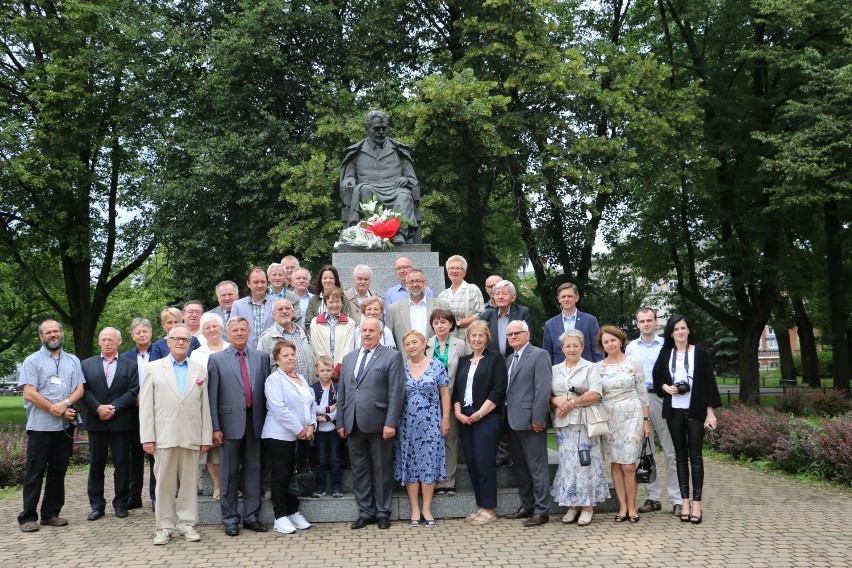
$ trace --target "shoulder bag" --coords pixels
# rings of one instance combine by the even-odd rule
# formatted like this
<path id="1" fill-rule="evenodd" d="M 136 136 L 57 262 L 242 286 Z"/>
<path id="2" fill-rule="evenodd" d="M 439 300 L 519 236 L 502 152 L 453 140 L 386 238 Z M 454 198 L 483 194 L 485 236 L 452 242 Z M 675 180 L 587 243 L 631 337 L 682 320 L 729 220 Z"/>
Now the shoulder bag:
<path id="1" fill-rule="evenodd" d="M 587 407 L 583 407 L 583 420 L 586 426 L 588 438 L 610 434 L 608 423 L 608 414 L 598 403 Z"/>

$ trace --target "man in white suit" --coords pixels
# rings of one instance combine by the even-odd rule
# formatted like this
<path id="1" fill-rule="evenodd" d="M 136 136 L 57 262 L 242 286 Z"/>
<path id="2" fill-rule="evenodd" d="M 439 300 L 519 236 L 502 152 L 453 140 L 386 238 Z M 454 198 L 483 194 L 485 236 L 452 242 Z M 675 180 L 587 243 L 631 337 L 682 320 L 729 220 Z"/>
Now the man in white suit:
<path id="1" fill-rule="evenodd" d="M 158 482 L 156 486 L 156 526 L 155 545 L 164 545 L 170 540 L 172 533 L 176 531 L 189 541 L 197 541 L 202 538 L 195 529 L 197 510 L 196 477 L 200 452 L 206 452 L 212 444 L 212 427 L 207 386 L 207 372 L 204 366 L 187 358 L 192 334 L 186 324 L 176 324 L 167 335 L 170 356 L 148 363 L 140 399 L 140 438 L 145 452 L 155 456 L 154 472 Z"/>
<path id="2" fill-rule="evenodd" d="M 386 326 L 390 328 L 397 346 L 401 346 L 403 337 L 409 330 L 416 330 L 423 334 L 426 338 L 430 338 L 434 333 L 429 322 L 432 311 L 438 308 L 445 309 L 451 309 L 446 301 L 425 295 L 428 285 L 425 275 L 421 270 L 414 268 L 409 271 L 406 277 L 406 284 L 409 297 L 393 304 L 388 310 Z M 406 362 L 408 357 L 404 350 L 400 350 Z"/>

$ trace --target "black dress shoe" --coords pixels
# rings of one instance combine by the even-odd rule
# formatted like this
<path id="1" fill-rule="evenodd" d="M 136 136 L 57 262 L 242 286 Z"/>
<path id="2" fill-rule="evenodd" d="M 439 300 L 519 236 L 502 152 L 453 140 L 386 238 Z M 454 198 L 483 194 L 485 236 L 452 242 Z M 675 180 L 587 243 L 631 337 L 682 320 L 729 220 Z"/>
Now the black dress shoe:
<path id="1" fill-rule="evenodd" d="M 126 510 L 130 510 L 142 508 L 143 504 L 141 499 L 128 499 L 126 506 Z"/>
<path id="2" fill-rule="evenodd" d="M 256 532 L 268 532 L 268 528 L 263 524 L 259 521 L 254 521 L 243 524 L 244 528 Z"/>
<path id="3" fill-rule="evenodd" d="M 240 531 L 238 524 L 228 524 L 230 525 L 225 525 L 224 529 L 224 533 L 228 536 L 238 536 Z"/>
<path id="4" fill-rule="evenodd" d="M 89 521 L 94 521 L 99 519 L 105 515 L 103 514 L 105 514 L 103 510 L 93 510 L 88 514 L 87 519 Z"/>
<path id="5" fill-rule="evenodd" d="M 363 528 L 375 522 L 374 518 L 359 517 L 356 521 L 351 524 L 351 529 L 355 530 Z"/>
<path id="6" fill-rule="evenodd" d="M 535 513 L 522 524 L 526 527 L 535 527 L 540 526 L 549 522 L 549 514 L 541 514 Z"/>
<path id="7" fill-rule="evenodd" d="M 532 517 L 533 511 L 520 506 L 515 513 L 505 515 L 504 518 L 509 519 L 515 520 L 526 519 Z"/>
<path id="8" fill-rule="evenodd" d="M 118 507 L 115 509 L 115 513 L 116 517 L 121 518 L 125 518 L 129 516 L 128 510 L 126 508 Z"/>
<path id="9" fill-rule="evenodd" d="M 390 521 L 389 517 L 381 516 L 382 517 L 378 517 L 377 524 L 378 528 L 381 529 L 389 529 L 391 524 Z"/>

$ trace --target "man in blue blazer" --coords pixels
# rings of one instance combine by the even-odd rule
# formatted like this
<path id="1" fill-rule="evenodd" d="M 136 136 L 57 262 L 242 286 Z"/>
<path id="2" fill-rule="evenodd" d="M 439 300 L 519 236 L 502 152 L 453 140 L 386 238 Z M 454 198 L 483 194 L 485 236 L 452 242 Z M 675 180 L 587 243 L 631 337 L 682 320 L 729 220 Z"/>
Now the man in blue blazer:
<path id="1" fill-rule="evenodd" d="M 580 298 L 577 286 L 572 283 L 563 283 L 557 290 L 557 298 L 562 309 L 560 313 L 546 322 L 542 346 L 544 350 L 548 352 L 554 365 L 564 362 L 565 358 L 558 338 L 566 331 L 570 329 L 575 329 L 583 332 L 585 338 L 582 358 L 592 362 L 598 362 L 604 358 L 603 354 L 594 350 L 600 328 L 596 317 L 578 310 L 576 304 Z"/>
<path id="2" fill-rule="evenodd" d="M 491 293 L 491 301 L 496 309 L 487 309 L 478 316 L 488 323 L 492 340 L 488 348 L 504 356 L 508 355 L 513 351 L 506 341 L 506 329 L 512 321 L 521 320 L 525 322 L 529 328 L 531 324 L 529 311 L 527 307 L 516 304 L 516 289 L 513 283 L 507 280 L 501 280 L 495 284 Z"/>
<path id="3" fill-rule="evenodd" d="M 128 517 L 127 504 L 129 493 L 129 475 L 128 458 L 134 430 L 134 411 L 139 390 L 137 363 L 118 356 L 118 348 L 122 341 L 120 331 L 108 326 L 98 334 L 101 354 L 84 360 L 81 365 L 85 380 L 83 402 L 87 410 L 83 424 L 89 433 L 90 464 L 87 490 L 91 508 L 88 520 L 93 521 L 103 517 L 106 504 L 104 493 L 104 475 L 108 451 L 112 452 L 114 467 L 114 496 L 112 504 L 118 518 Z"/>

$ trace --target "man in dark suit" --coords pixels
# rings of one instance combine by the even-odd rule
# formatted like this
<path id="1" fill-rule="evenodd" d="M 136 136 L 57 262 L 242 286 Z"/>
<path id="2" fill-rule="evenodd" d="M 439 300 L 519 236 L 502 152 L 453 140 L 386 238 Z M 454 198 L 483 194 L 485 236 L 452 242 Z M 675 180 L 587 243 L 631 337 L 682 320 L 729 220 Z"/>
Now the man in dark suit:
<path id="1" fill-rule="evenodd" d="M 577 286 L 572 283 L 564 283 L 557 288 L 557 298 L 562 309 L 560 313 L 545 323 L 544 333 L 542 346 L 549 354 L 554 365 L 565 361 L 565 356 L 562 352 L 559 338 L 566 330 L 575 329 L 583 332 L 585 339 L 582 358 L 592 362 L 598 362 L 604 358 L 603 354 L 595 351 L 594 347 L 597 343 L 597 336 L 599 332 L 599 325 L 597 320 L 594 316 L 580 311 L 575 307 L 580 298 Z"/>
<path id="2" fill-rule="evenodd" d="M 510 322 L 522 319 L 529 327 L 530 323 L 530 315 L 527 307 L 516 304 L 516 288 L 509 280 L 501 280 L 495 284 L 491 294 L 491 301 L 496 309 L 487 309 L 478 317 L 488 323 L 492 339 L 489 348 L 502 354 L 507 355 L 512 352 L 506 340 L 506 330 Z"/>
<path id="3" fill-rule="evenodd" d="M 81 364 L 85 380 L 83 402 L 87 410 L 84 424 L 89 433 L 90 463 L 87 488 L 89 501 L 92 509 L 87 518 L 90 522 L 103 517 L 106 504 L 104 493 L 104 474 L 108 452 L 112 453 L 114 465 L 114 486 L 115 492 L 112 504 L 118 518 L 128 517 L 127 503 L 129 494 L 129 451 L 134 429 L 134 413 L 139 387 L 137 366 L 134 362 L 118 357 L 118 348 L 122 341 L 120 331 L 108 326 L 99 333 L 101 354 L 84 360 Z"/>
<path id="4" fill-rule="evenodd" d="M 515 513 L 506 517 L 512 519 L 525 519 L 524 526 L 530 527 L 539 526 L 548 522 L 548 513 L 550 502 L 546 423 L 552 383 L 552 369 L 550 359 L 545 351 L 529 343 L 530 334 L 528 325 L 522 321 L 514 321 L 508 325 L 507 338 L 514 353 L 505 359 L 508 371 L 508 384 L 506 398 L 506 410 L 512 459 L 522 505 Z"/>
<path id="5" fill-rule="evenodd" d="M 379 345 L 382 332 L 381 322 L 374 318 L 365 318 L 361 325 L 361 349 L 350 352 L 343 359 L 338 393 L 337 432 L 343 438 L 347 438 L 354 490 L 359 509 L 359 518 L 351 525 L 351 529 L 359 529 L 376 521 L 380 529 L 389 529 L 393 486 L 394 439 L 402 410 L 405 391 L 405 377 L 402 356 L 398 351 Z"/>
<path id="6" fill-rule="evenodd" d="M 128 466 L 129 488 L 129 494 L 126 509 L 142 508 L 142 491 L 144 479 L 144 466 L 147 453 L 143 451 L 139 434 L 139 417 L 138 413 L 139 397 L 137 396 L 133 410 L 133 430 L 130 442 Z M 125 359 L 136 365 L 138 373 L 138 387 L 140 391 L 145 377 L 145 369 L 151 357 L 153 331 L 151 323 L 147 318 L 133 318 L 130 326 L 131 336 L 136 346 L 122 354 L 120 358 Z M 155 488 L 156 482 L 153 471 L 153 455 L 148 455 L 150 475 L 149 484 L 149 495 L 153 505 L 155 499 Z"/>
<path id="7" fill-rule="evenodd" d="M 225 534 L 232 536 L 238 536 L 240 518 L 237 498 L 238 484 L 242 470 L 244 501 L 243 527 L 256 532 L 267 532 L 267 528 L 259 520 L 261 505 L 261 462 L 262 456 L 261 435 L 266 413 L 264 386 L 270 368 L 269 357 L 266 353 L 248 347 L 250 325 L 246 319 L 232 314 L 227 326 L 230 347 L 219 352 L 211 354 L 208 363 L 210 408 L 214 445 L 221 445 L 221 494 L 220 503 Z"/>

